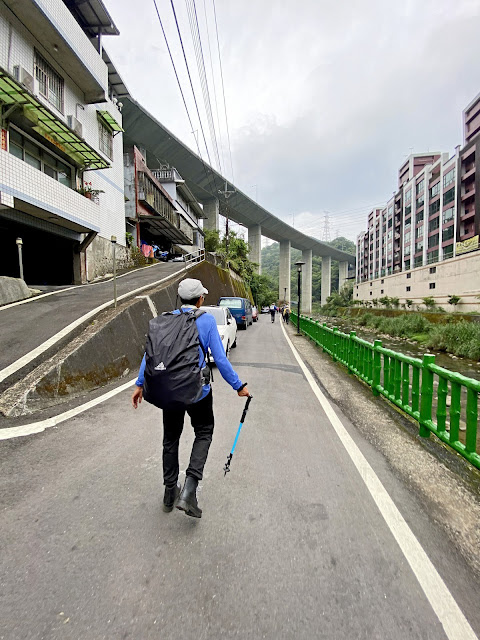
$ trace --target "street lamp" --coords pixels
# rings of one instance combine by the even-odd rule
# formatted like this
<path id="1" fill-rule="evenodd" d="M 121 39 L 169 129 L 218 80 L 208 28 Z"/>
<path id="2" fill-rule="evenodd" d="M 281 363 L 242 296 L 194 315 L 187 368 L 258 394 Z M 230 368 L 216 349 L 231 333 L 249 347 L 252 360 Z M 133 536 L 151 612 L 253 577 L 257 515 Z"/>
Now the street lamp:
<path id="1" fill-rule="evenodd" d="M 23 265 L 22 252 L 22 247 L 23 243 L 22 238 L 18 237 L 16 240 L 16 242 L 18 249 L 19 263 L 20 279 L 24 279 Z"/>
<path id="2" fill-rule="evenodd" d="M 116 274 L 116 246 L 117 240 L 116 236 L 112 235 L 111 238 L 112 245 L 113 251 L 113 273 L 114 295 L 114 308 L 118 307 L 117 306 L 117 297 Z"/>
<path id="3" fill-rule="evenodd" d="M 294 264 L 297 266 L 297 272 L 298 276 L 297 283 L 298 298 L 297 321 L 297 335 L 300 335 L 300 325 L 301 303 L 301 282 L 302 268 L 305 263 L 304 261 L 299 261 Z"/>

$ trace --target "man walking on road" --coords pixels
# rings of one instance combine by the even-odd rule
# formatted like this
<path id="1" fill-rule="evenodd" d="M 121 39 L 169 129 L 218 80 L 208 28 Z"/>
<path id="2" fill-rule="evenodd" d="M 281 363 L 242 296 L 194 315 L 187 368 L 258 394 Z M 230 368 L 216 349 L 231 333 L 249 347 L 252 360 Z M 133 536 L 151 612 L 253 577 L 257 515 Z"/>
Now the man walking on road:
<path id="1" fill-rule="evenodd" d="M 273 324 L 275 321 L 275 315 L 277 311 L 277 309 L 275 305 L 273 303 L 270 307 L 271 321 Z"/>
<path id="2" fill-rule="evenodd" d="M 200 399 L 184 409 L 163 409 L 164 436 L 163 441 L 163 474 L 165 489 L 163 508 L 164 512 L 171 512 L 178 497 L 177 508 L 184 511 L 189 516 L 200 518 L 203 512 L 198 505 L 196 494 L 198 483 L 203 478 L 203 472 L 212 438 L 214 428 L 213 397 L 210 383 L 205 381 Z M 207 312 L 197 318 L 196 323 L 200 345 L 199 352 L 199 363 L 202 370 L 206 368 L 205 355 L 210 349 L 218 369 L 226 382 L 230 384 L 241 398 L 249 395 L 246 384 L 241 381 L 226 357 L 214 317 Z M 178 295 L 182 302 L 182 308 L 173 313 L 188 312 L 199 308 L 204 303 L 204 297 L 208 292 L 199 280 L 188 278 L 179 282 Z M 184 486 L 181 492 L 178 482 L 179 468 L 179 442 L 184 423 L 185 411 L 189 414 L 195 436 Z M 144 354 L 135 388 L 131 400 L 133 406 L 136 410 L 143 398 L 143 390 L 146 359 Z"/>

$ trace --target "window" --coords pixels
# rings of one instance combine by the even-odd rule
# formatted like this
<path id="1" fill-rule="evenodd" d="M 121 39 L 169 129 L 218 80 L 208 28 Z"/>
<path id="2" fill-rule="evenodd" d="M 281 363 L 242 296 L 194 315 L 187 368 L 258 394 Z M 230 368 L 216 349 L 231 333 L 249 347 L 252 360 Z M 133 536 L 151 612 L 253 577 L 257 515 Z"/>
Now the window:
<path id="1" fill-rule="evenodd" d="M 438 256 L 439 252 L 437 248 L 436 250 L 435 250 L 428 254 L 427 261 L 428 264 L 438 262 Z"/>
<path id="2" fill-rule="evenodd" d="M 417 209 L 423 206 L 424 202 L 424 197 L 422 194 L 416 201 L 416 207 Z"/>
<path id="3" fill-rule="evenodd" d="M 443 184 L 444 188 L 451 184 L 454 181 L 455 177 L 455 168 L 453 168 L 445 174 L 443 178 Z"/>
<path id="4" fill-rule="evenodd" d="M 381 281 L 381 284 L 385 283 L 384 282 L 383 278 Z"/>
<path id="5" fill-rule="evenodd" d="M 439 217 L 436 217 L 429 222 L 428 227 L 428 231 L 430 232 L 435 230 L 439 228 Z"/>
<path id="6" fill-rule="evenodd" d="M 410 279 L 411 277 L 411 273 L 407 273 L 406 276 L 407 279 Z"/>
<path id="7" fill-rule="evenodd" d="M 37 51 L 35 51 L 34 66 L 35 76 L 39 84 L 39 91 L 42 96 L 60 112 L 64 114 L 64 80 Z"/>
<path id="8" fill-rule="evenodd" d="M 444 241 L 451 239 L 454 235 L 454 227 L 452 224 L 451 226 L 443 230 L 442 239 Z"/>
<path id="9" fill-rule="evenodd" d="M 416 222 L 418 223 L 423 221 L 424 219 L 424 212 L 422 209 L 422 211 L 416 214 Z"/>
<path id="10" fill-rule="evenodd" d="M 106 155 L 111 160 L 113 156 L 113 135 L 111 130 L 99 119 L 98 121 L 99 133 L 99 147 L 100 151 Z"/>
<path id="11" fill-rule="evenodd" d="M 443 212 L 443 223 L 445 223 L 453 219 L 454 209 L 452 206 L 451 208 L 444 211 Z"/>
<path id="12" fill-rule="evenodd" d="M 411 263 L 410 259 L 408 260 L 406 260 L 404 266 L 405 270 L 409 270 L 410 269 L 410 265 Z"/>
<path id="13" fill-rule="evenodd" d="M 407 292 L 410 292 L 411 291 L 411 287 L 409 286 L 407 286 L 406 289 Z"/>
<path id="14" fill-rule="evenodd" d="M 422 256 L 419 256 L 414 259 L 414 267 L 417 267 L 422 266 L 423 260 Z"/>
<path id="15" fill-rule="evenodd" d="M 429 207 L 429 215 L 432 215 L 436 213 L 440 210 L 440 200 L 435 201 L 437 202 L 432 203 Z"/>
<path id="16" fill-rule="evenodd" d="M 436 267 L 430 267 L 429 272 L 431 274 L 435 274 L 436 272 Z"/>
<path id="17" fill-rule="evenodd" d="M 437 246 L 439 242 L 439 234 L 437 233 L 432 236 L 428 238 L 428 247 L 429 249 Z"/>
<path id="18" fill-rule="evenodd" d="M 451 189 L 444 193 L 443 200 L 443 205 L 445 205 L 451 202 L 455 199 L 455 187 L 451 188 Z"/>
<path id="19" fill-rule="evenodd" d="M 72 187 L 72 168 L 47 151 L 40 145 L 35 143 L 28 137 L 11 127 L 9 134 L 9 150 L 12 155 L 26 162 L 31 166 L 43 172 L 55 180 L 70 188 Z"/>
<path id="20" fill-rule="evenodd" d="M 415 238 L 417 239 L 421 237 L 423 237 L 423 227 L 419 227 L 415 229 Z"/>
<path id="21" fill-rule="evenodd" d="M 382 290 L 381 288 L 381 294 L 385 293 L 384 292 L 383 288 Z"/>
<path id="22" fill-rule="evenodd" d="M 429 283 L 429 289 L 435 289 L 435 283 Z"/>
<path id="23" fill-rule="evenodd" d="M 430 188 L 430 199 L 434 198 L 434 197 L 440 193 L 440 182 L 438 182 Z"/>
<path id="24" fill-rule="evenodd" d="M 416 186 L 416 195 L 423 194 L 424 190 L 424 179 L 422 179 Z"/>
<path id="25" fill-rule="evenodd" d="M 410 188 L 405 194 L 405 204 L 407 204 L 411 201 L 412 197 L 412 192 Z"/>
<path id="26" fill-rule="evenodd" d="M 411 205 L 407 205 L 405 209 L 405 216 L 407 216 L 411 214 L 412 207 Z"/>
<path id="27" fill-rule="evenodd" d="M 448 259 L 453 257 L 453 244 L 451 244 L 445 247 L 444 246 L 443 253 L 444 259 Z"/>
<path id="28" fill-rule="evenodd" d="M 417 253 L 424 250 L 423 249 L 424 244 L 422 239 L 421 241 L 417 242 L 415 248 L 415 253 Z"/>

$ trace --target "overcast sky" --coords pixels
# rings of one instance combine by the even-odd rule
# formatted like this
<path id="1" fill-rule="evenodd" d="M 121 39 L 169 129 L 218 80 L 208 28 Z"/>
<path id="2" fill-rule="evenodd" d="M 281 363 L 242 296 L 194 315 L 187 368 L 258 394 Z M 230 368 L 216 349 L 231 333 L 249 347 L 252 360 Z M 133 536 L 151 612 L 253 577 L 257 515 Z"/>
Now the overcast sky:
<path id="1" fill-rule="evenodd" d="M 331 239 L 339 234 L 353 239 L 365 227 L 368 210 L 387 201 L 396 187 L 398 167 L 410 152 L 437 151 L 453 152 L 456 145 L 462 143 L 462 110 L 480 91 L 480 4 L 478 0 L 341 0 L 333 3 L 325 0 L 216 0 L 216 7 L 235 185 L 276 215 L 308 234 L 321 238 L 326 210 L 329 214 Z M 103 38 L 105 46 L 134 98 L 191 148 L 196 147 L 152 0 L 103 0 L 122 35 Z M 212 0 L 195 0 L 217 136 L 223 143 L 222 173 L 231 181 Z M 200 129 L 169 0 L 156 0 L 195 129 Z M 216 165 L 205 113 L 185 0 L 174 0 L 175 7 L 213 164 Z M 206 27 L 209 32 L 217 99 L 214 92 Z M 215 101 L 219 107 L 220 137 L 215 112 Z"/>

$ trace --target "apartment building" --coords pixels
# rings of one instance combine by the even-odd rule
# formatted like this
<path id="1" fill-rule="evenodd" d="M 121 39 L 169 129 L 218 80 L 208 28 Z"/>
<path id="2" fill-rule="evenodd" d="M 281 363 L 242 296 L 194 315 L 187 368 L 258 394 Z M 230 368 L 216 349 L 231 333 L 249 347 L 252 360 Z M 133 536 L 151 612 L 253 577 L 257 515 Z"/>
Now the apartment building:
<path id="1" fill-rule="evenodd" d="M 464 145 L 457 147 L 453 155 L 439 152 L 410 155 L 399 169 L 397 190 L 384 208 L 375 209 L 368 214 L 368 230 L 357 237 L 357 267 L 355 297 L 361 300 L 369 300 L 384 296 L 397 297 L 403 302 L 408 299 L 420 304 L 424 296 L 434 297 L 439 305 L 446 306 L 449 295 L 459 295 L 463 298 L 459 307 L 468 310 L 480 308 L 477 297 L 480 292 L 480 255 L 476 252 L 479 248 L 480 216 L 480 201 L 477 196 L 480 176 L 476 171 L 475 161 L 480 140 L 480 95 L 464 110 Z"/>
<path id="2" fill-rule="evenodd" d="M 114 36 L 119 33 L 101 0 L 0 0 L 0 89 L 1 119 L 0 180 L 0 228 L 2 232 L 2 251 L 0 255 L 0 275 L 19 276 L 16 239 L 22 239 L 25 281 L 30 285 L 79 283 L 105 273 L 111 268 L 112 236 L 116 238 L 120 261 L 125 251 L 125 221 L 121 98 L 126 89 L 102 45 L 104 36 Z"/>
<path id="3" fill-rule="evenodd" d="M 136 245 L 140 247 L 142 242 L 148 245 L 156 244 L 160 249 L 174 253 L 189 252 L 196 248 L 203 248 L 203 232 L 199 226 L 199 220 L 203 215 L 202 209 L 195 199 L 178 172 L 169 166 L 162 166 L 158 169 L 150 169 L 146 161 L 147 152 L 139 149 L 135 146 L 131 147 L 126 146 L 124 154 L 124 165 L 127 227 L 132 234 Z"/>

